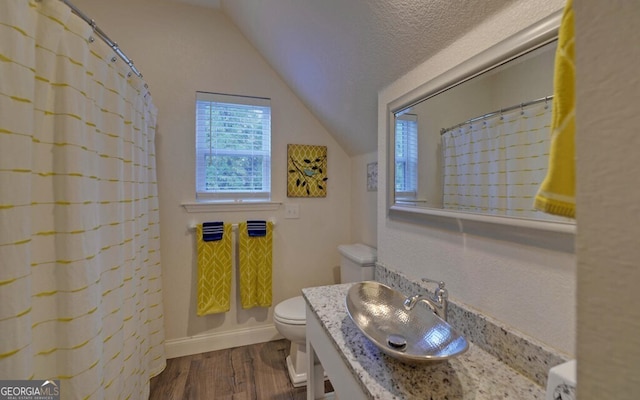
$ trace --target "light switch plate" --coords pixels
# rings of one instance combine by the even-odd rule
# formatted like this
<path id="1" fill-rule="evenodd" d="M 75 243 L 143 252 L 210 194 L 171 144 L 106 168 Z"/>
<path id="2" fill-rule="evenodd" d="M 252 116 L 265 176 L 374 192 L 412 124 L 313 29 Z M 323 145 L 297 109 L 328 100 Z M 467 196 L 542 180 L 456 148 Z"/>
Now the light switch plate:
<path id="1" fill-rule="evenodd" d="M 285 213 L 284 218 L 287 219 L 298 219 L 299 217 L 299 204 L 285 204 Z"/>

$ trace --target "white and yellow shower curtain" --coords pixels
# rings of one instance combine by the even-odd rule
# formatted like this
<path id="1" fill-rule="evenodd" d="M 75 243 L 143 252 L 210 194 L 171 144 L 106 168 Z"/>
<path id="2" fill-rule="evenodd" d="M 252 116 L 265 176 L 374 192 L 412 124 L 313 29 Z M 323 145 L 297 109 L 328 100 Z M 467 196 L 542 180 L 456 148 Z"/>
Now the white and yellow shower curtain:
<path id="1" fill-rule="evenodd" d="M 165 366 L 159 242 L 159 218 L 154 149 L 156 110 L 142 80 L 129 73 L 129 69 L 93 32 L 91 28 L 59 0 L 1 0 L 0 13 L 0 379 L 60 379 L 62 399 L 141 399 L 149 397 L 149 377 L 160 372 Z"/>
<path id="2" fill-rule="evenodd" d="M 551 119 L 551 104 L 541 102 L 500 114 L 447 131 L 442 136 L 444 181 L 443 194 L 443 208 L 525 218 L 560 220 L 565 219 L 546 214 L 534 209 L 533 204 L 535 195 L 547 171 L 549 151 L 549 130 Z"/>

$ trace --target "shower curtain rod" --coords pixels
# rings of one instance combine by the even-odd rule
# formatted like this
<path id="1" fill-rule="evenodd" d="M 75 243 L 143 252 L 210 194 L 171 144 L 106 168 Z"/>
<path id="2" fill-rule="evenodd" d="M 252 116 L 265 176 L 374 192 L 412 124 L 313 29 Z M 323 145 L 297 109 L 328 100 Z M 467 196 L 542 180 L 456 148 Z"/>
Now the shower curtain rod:
<path id="1" fill-rule="evenodd" d="M 509 107 L 488 113 L 468 120 L 458 124 L 446 129 L 444 128 L 441 129 L 441 135 L 442 135 L 449 131 L 463 126 L 471 123 L 491 117 L 497 115 L 520 108 L 522 108 L 539 103 L 543 102 L 547 102 L 553 99 L 553 95 L 552 95 L 534 100 Z"/>
<path id="2" fill-rule="evenodd" d="M 93 30 L 96 34 L 101 39 L 109 46 L 110 46 L 117 55 L 130 67 L 131 71 L 141 78 L 143 77 L 142 73 L 133 65 L 133 61 L 127 57 L 124 53 L 119 47 L 117 43 L 113 41 L 97 26 L 96 22 L 81 11 L 74 5 L 68 0 L 59 0 L 70 8 L 73 13 L 77 15 L 93 28 Z M 145 82 L 145 88 L 148 88 L 147 84 Z"/>

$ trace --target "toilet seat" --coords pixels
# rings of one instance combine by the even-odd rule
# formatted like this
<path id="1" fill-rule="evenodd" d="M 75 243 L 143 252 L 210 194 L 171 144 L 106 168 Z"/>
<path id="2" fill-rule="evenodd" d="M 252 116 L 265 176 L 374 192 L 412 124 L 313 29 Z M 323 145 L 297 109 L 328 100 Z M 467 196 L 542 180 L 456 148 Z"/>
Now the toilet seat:
<path id="1" fill-rule="evenodd" d="M 297 325 L 306 325 L 306 315 L 305 302 L 303 296 L 298 296 L 286 300 L 277 304 L 274 310 L 274 319 L 284 324 Z"/>

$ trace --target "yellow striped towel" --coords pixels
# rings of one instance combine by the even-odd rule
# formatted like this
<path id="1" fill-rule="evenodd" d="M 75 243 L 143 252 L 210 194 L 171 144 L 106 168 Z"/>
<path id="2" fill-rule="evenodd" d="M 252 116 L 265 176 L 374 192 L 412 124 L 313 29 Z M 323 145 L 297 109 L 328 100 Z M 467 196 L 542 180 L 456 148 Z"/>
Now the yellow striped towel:
<path id="1" fill-rule="evenodd" d="M 556 52 L 554 76 L 554 97 L 553 102 L 551 143 L 547 176 L 542 183 L 536 196 L 534 207 L 542 211 L 552 214 L 575 218 L 575 63 L 574 14 L 572 6 L 572 0 L 568 0 L 565 7 L 559 32 L 558 46 Z"/>
<path id="2" fill-rule="evenodd" d="M 272 248 L 273 226 L 273 222 L 267 222 L 266 235 L 261 237 L 250 237 L 248 234 L 247 222 L 243 222 L 238 225 L 239 237 L 239 257 L 240 295 L 242 308 L 246 309 L 254 307 L 270 307 L 272 303 Z"/>
<path id="3" fill-rule="evenodd" d="M 202 225 L 198 223 L 197 230 L 197 249 L 198 271 L 197 296 L 197 316 L 203 316 L 209 314 L 220 313 L 229 311 L 230 306 L 232 268 L 232 229 L 231 224 L 225 223 L 222 239 L 217 241 L 204 241 L 202 238 Z"/>

